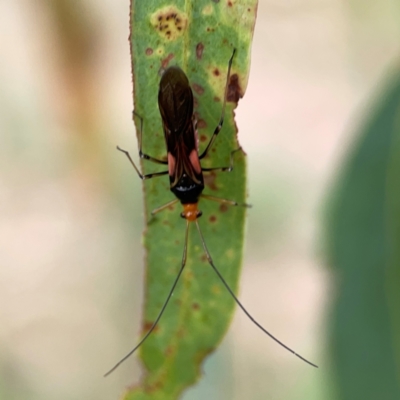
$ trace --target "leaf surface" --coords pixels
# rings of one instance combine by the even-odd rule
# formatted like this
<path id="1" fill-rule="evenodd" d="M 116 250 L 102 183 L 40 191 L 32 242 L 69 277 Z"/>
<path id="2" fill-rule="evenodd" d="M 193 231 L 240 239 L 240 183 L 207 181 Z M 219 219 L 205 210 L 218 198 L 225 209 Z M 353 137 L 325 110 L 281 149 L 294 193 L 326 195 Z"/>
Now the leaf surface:
<path id="1" fill-rule="evenodd" d="M 143 152 L 157 158 L 166 159 L 166 150 L 157 100 L 160 75 L 167 66 L 179 65 L 187 75 L 195 97 L 194 103 L 198 126 L 200 152 L 204 150 L 221 116 L 228 62 L 235 47 L 237 50 L 232 67 L 224 125 L 208 156 L 202 162 L 203 167 L 229 166 L 230 151 L 238 148 L 233 111 L 246 88 L 250 61 L 250 48 L 256 13 L 256 0 L 233 1 L 173 1 L 133 1 L 131 7 L 131 37 L 135 111 L 144 118 L 143 141 Z M 207 354 L 213 351 L 222 339 L 227 330 L 233 315 L 234 302 L 208 263 L 195 225 L 190 227 L 187 264 L 172 298 L 158 326 L 139 351 L 145 372 L 139 385 L 125 393 L 125 400 L 150 399 L 175 399 L 199 378 L 201 364 Z M 146 333 L 158 315 L 180 268 L 183 250 L 186 221 L 179 217 L 183 207 L 178 203 L 150 218 L 150 211 L 174 199 L 167 176 L 153 178 L 143 183 L 147 229 L 144 235 L 144 244 L 147 252 L 146 283 L 142 336 Z M 204 212 L 199 222 L 209 250 L 217 267 L 233 290 L 237 292 L 243 251 L 245 208 L 228 206 L 202 198 L 198 207 Z M 230 172 L 205 173 L 206 194 L 244 203 L 246 198 L 245 156 L 243 152 L 236 152 L 234 159 L 234 170 Z M 167 168 L 144 160 L 142 166 L 144 174 L 164 170 Z"/>

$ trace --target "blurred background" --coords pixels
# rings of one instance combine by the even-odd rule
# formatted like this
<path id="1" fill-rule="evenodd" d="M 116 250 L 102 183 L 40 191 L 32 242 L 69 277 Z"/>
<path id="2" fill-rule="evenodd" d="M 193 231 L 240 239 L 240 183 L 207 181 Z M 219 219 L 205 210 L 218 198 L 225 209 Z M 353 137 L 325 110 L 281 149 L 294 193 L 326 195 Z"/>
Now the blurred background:
<path id="1" fill-rule="evenodd" d="M 141 367 L 134 356 L 106 380 L 101 376 L 137 341 L 143 295 L 143 214 L 141 184 L 124 157 L 114 149 L 117 144 L 134 152 L 136 144 L 131 114 L 133 108 L 129 45 L 129 1 L 0 0 L 0 387 L 0 399 L 31 400 L 118 399 L 126 387 L 138 381 Z M 298 0 L 287 2 L 260 0 L 255 32 L 248 89 L 237 110 L 240 142 L 249 156 L 249 214 L 240 298 L 257 320 L 301 354 L 320 365 L 319 371 L 307 366 L 262 335 L 239 311 L 220 348 L 206 360 L 202 381 L 185 392 L 183 399 L 294 399 L 367 399 L 363 396 L 347 395 L 340 366 L 344 353 L 358 361 L 358 357 L 342 347 L 338 309 L 343 278 L 335 253 L 335 216 L 340 214 L 335 187 L 359 136 L 365 119 L 376 111 L 375 97 L 383 92 L 398 65 L 400 45 L 400 7 L 395 0 L 372 1 Z M 392 392 L 370 398 L 396 399 L 396 383 Z M 349 380 L 356 380 L 357 365 L 348 374 Z M 351 295 L 342 307 L 353 304 Z M 382 366 L 377 357 L 375 368 Z"/>

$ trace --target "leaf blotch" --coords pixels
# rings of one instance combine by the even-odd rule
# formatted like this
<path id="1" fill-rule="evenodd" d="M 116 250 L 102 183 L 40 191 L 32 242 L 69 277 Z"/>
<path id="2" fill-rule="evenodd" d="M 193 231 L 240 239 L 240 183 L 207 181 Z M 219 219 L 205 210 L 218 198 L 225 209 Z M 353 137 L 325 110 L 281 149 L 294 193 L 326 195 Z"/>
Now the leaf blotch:
<path id="1" fill-rule="evenodd" d="M 161 36 L 169 41 L 173 41 L 180 37 L 186 29 L 188 24 L 188 19 L 186 14 L 174 6 L 167 6 L 157 11 L 152 15 L 150 19 L 153 26 L 159 34 Z"/>
<path id="2" fill-rule="evenodd" d="M 200 85 L 196 83 L 193 83 L 192 85 L 193 89 L 197 94 L 202 95 L 204 92 L 205 91 L 203 87 Z"/>
<path id="3" fill-rule="evenodd" d="M 234 74 L 230 76 L 230 77 L 228 85 L 227 97 L 227 101 L 237 103 L 242 96 L 243 98 L 243 91 L 241 87 L 240 88 L 239 78 L 238 74 Z"/>
<path id="4" fill-rule="evenodd" d="M 143 332 L 146 333 L 151 329 L 154 323 L 155 322 L 152 322 L 148 321 L 144 323 L 143 328 Z M 156 334 L 159 330 L 159 326 L 157 324 L 156 327 L 153 329 L 152 334 Z"/>
<path id="5" fill-rule="evenodd" d="M 212 14 L 214 10 L 213 6 L 209 4 L 205 6 L 202 10 L 202 14 L 207 16 Z"/>
<path id="6" fill-rule="evenodd" d="M 221 293 L 221 289 L 220 286 L 216 285 L 213 285 L 211 288 L 212 293 L 216 294 L 217 295 Z"/>
<path id="7" fill-rule="evenodd" d="M 205 129 L 207 126 L 207 124 L 205 120 L 200 118 L 201 119 L 198 119 L 197 123 L 197 127 L 200 129 Z"/>
<path id="8" fill-rule="evenodd" d="M 174 56 L 171 52 L 167 57 L 162 60 L 161 65 L 161 69 L 164 70 L 168 67 L 170 62 L 174 57 Z"/>
<path id="9" fill-rule="evenodd" d="M 227 204 L 222 203 L 219 208 L 220 210 L 220 212 L 224 213 L 228 211 L 229 208 Z"/>
<path id="10" fill-rule="evenodd" d="M 216 176 L 215 172 L 211 172 L 211 173 L 204 175 L 204 181 L 208 188 L 212 190 L 213 191 L 218 191 L 218 187 L 215 182 L 216 180 Z"/>
<path id="11" fill-rule="evenodd" d="M 196 56 L 199 61 L 202 57 L 204 48 L 203 42 L 202 44 L 201 42 L 197 44 L 196 49 Z"/>

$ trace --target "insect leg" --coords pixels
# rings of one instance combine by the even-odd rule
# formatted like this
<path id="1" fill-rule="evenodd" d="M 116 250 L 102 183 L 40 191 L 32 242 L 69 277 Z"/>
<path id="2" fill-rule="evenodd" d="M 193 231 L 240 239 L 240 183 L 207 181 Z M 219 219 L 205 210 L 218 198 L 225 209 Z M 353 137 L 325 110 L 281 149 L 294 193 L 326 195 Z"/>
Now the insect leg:
<path id="1" fill-rule="evenodd" d="M 230 165 L 227 167 L 218 167 L 206 168 L 202 168 L 202 171 L 208 172 L 213 171 L 217 171 L 226 172 L 224 171 L 230 172 L 232 171 L 234 166 L 233 163 L 234 161 L 233 156 L 237 151 L 241 151 L 243 149 L 240 147 L 230 152 Z"/>
<path id="2" fill-rule="evenodd" d="M 214 196 L 205 194 L 201 194 L 200 197 L 203 198 L 214 201 L 224 204 L 228 204 L 232 206 L 238 206 L 250 208 L 252 207 L 252 205 L 244 203 L 238 203 L 235 201 Z"/>
<path id="3" fill-rule="evenodd" d="M 171 201 L 159 207 L 158 207 L 151 211 L 151 216 L 153 216 L 161 211 L 178 202 L 179 200 L 177 199 L 175 199 Z"/>
<path id="4" fill-rule="evenodd" d="M 318 366 L 304 358 L 286 345 L 270 333 L 261 325 L 257 322 L 245 308 L 233 292 L 219 271 L 216 267 L 209 252 L 204 240 L 200 227 L 197 220 L 195 222 L 199 233 L 206 256 L 210 265 L 218 276 L 221 281 L 230 294 L 237 304 L 251 321 L 260 329 L 272 339 L 283 347 L 290 352 L 305 362 L 314 367 L 318 369 Z"/>
<path id="5" fill-rule="evenodd" d="M 221 131 L 224 120 L 225 114 L 226 105 L 228 89 L 228 85 L 229 81 L 231 68 L 233 60 L 233 58 L 236 52 L 236 49 L 234 49 L 231 57 L 228 64 L 228 70 L 227 75 L 224 95 L 224 99 L 222 109 L 220 120 L 206 148 L 203 152 L 199 157 L 200 160 L 206 156 L 208 152 L 215 140 L 220 131 Z"/>
<path id="6" fill-rule="evenodd" d="M 169 164 L 168 163 L 168 161 L 164 160 L 160 160 L 146 154 L 142 152 L 142 144 L 143 124 L 143 118 L 137 113 L 133 110 L 132 115 L 133 113 L 133 119 L 136 115 L 140 120 L 140 130 L 138 138 L 139 138 L 139 154 L 140 158 L 148 160 L 157 163 L 165 165 Z"/>
<path id="7" fill-rule="evenodd" d="M 160 176 L 168 174 L 168 171 L 164 171 L 148 174 L 144 175 L 140 173 L 139 169 L 138 169 L 130 156 L 129 152 L 120 148 L 117 145 L 117 149 L 125 154 L 136 171 L 139 177 L 143 180 L 152 178 L 158 176 Z"/>
<path id="8" fill-rule="evenodd" d="M 181 275 L 185 266 L 187 257 L 187 245 L 188 241 L 189 221 L 187 221 L 183 254 L 182 258 L 181 267 L 170 291 L 162 308 L 155 321 L 150 329 L 136 346 L 128 353 L 112 368 L 103 376 L 106 377 L 112 373 L 115 370 L 126 360 L 142 345 L 152 332 L 161 318 L 170 300 Z"/>

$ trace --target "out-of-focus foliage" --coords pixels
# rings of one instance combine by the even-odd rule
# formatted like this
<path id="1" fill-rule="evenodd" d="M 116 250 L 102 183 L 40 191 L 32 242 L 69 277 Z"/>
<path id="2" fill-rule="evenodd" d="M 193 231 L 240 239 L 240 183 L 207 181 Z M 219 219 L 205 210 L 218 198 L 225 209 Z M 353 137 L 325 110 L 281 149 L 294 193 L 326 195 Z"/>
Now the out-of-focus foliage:
<path id="1" fill-rule="evenodd" d="M 331 337 L 332 357 L 337 383 L 338 400 L 374 400 L 378 399 L 393 400 L 400 399 L 400 74 L 398 69 L 393 75 L 368 116 L 369 122 L 365 124 L 336 186 L 330 210 L 328 227 L 329 243 L 329 260 L 336 273 L 337 281 L 337 298 L 334 305 Z"/>

